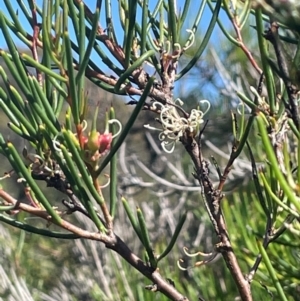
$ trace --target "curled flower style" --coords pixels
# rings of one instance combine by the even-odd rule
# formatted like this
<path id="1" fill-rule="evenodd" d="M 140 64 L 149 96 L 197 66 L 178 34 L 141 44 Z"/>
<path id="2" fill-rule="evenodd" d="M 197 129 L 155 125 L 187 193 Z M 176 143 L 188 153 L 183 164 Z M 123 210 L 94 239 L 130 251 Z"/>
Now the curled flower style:
<path id="1" fill-rule="evenodd" d="M 210 103 L 206 99 L 199 102 L 201 104 L 205 103 L 208 107 L 204 112 L 198 109 L 193 109 L 188 117 L 181 117 L 178 112 L 175 106 L 168 104 L 162 104 L 158 102 L 154 102 L 152 106 L 155 111 L 160 111 L 160 116 L 159 121 L 162 125 L 162 129 L 155 128 L 149 125 L 145 125 L 146 128 L 153 130 L 160 131 L 159 137 L 163 150 L 168 153 L 174 152 L 176 140 L 178 142 L 185 132 L 190 132 L 188 133 L 194 136 L 197 134 L 198 127 L 203 121 L 203 116 L 206 114 L 210 107 Z M 175 105 L 177 101 L 182 106 L 182 101 L 178 98 L 175 102 Z"/>
<path id="2" fill-rule="evenodd" d="M 170 41 L 166 41 L 165 43 L 165 47 L 164 54 L 169 55 L 174 59 L 178 59 L 184 51 L 188 50 L 191 46 L 192 47 L 195 42 L 195 35 L 194 31 L 190 29 L 186 29 L 186 30 L 190 35 L 186 44 L 183 48 L 180 43 L 175 43 L 173 47 L 173 55 L 171 52 L 171 43 Z"/>
<path id="3" fill-rule="evenodd" d="M 204 265 L 211 262 L 212 261 L 216 258 L 219 253 L 218 252 L 214 250 L 213 252 L 209 253 L 198 252 L 194 253 L 188 253 L 188 249 L 185 247 L 184 246 L 183 250 L 186 256 L 191 257 L 202 256 L 203 258 L 203 260 L 199 261 L 194 264 L 194 267 L 196 267 Z M 185 271 L 191 268 L 193 267 L 186 268 L 188 267 L 183 267 L 182 264 L 184 261 L 181 259 L 177 261 L 177 265 L 181 270 Z"/>

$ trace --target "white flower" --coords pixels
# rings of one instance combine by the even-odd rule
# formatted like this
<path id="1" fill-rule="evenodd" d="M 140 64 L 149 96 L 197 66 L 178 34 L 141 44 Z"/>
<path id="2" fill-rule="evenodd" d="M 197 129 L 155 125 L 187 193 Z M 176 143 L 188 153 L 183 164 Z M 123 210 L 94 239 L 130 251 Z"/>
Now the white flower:
<path id="1" fill-rule="evenodd" d="M 190 133 L 196 133 L 200 124 L 203 123 L 203 118 L 204 114 L 210 109 L 210 104 L 208 100 L 203 100 L 198 103 L 206 103 L 208 107 L 205 112 L 197 109 L 193 109 L 190 114 L 187 118 L 180 116 L 175 106 L 168 104 L 164 105 L 158 102 L 154 102 L 152 106 L 154 110 L 159 110 L 160 106 L 160 116 L 159 120 L 162 126 L 162 130 L 149 125 L 145 125 L 146 128 L 153 130 L 160 131 L 159 138 L 161 142 L 162 147 L 165 152 L 170 153 L 174 151 L 176 141 L 180 139 L 187 130 Z M 177 99 L 174 103 L 178 102 L 181 106 L 183 104 L 181 100 Z M 170 144 L 172 148 L 167 148 Z"/>

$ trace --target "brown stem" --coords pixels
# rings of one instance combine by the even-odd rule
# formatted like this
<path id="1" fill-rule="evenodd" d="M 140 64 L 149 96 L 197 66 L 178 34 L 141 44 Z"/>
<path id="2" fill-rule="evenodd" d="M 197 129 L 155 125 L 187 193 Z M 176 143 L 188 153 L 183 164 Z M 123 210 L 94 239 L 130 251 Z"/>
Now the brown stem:
<path id="1" fill-rule="evenodd" d="M 85 72 L 86 76 L 89 78 L 95 78 L 100 80 L 112 86 L 112 87 L 116 85 L 117 81 L 117 79 L 111 77 L 104 74 L 102 74 L 93 70 L 89 68 L 87 68 Z M 139 87 L 139 88 L 129 85 L 125 88 L 127 94 L 128 92 L 128 95 L 142 95 L 143 91 L 143 88 L 145 88 L 147 83 L 147 81 L 140 78 L 140 82 L 137 83 Z M 153 98 L 158 101 L 164 104 L 168 101 L 165 92 L 161 91 L 161 90 L 156 88 L 152 88 L 149 94 L 149 97 Z M 74 67 L 77 71 L 80 67 L 76 64 L 74 64 Z"/>
<path id="2" fill-rule="evenodd" d="M 292 82 L 286 59 L 284 53 L 284 51 L 279 38 L 278 34 L 278 30 L 279 26 L 276 22 L 273 22 L 269 30 L 265 33 L 264 37 L 269 41 L 270 41 L 274 48 L 277 60 L 280 75 L 285 85 L 288 94 L 289 104 L 286 108 L 290 116 L 298 129 L 300 128 L 300 124 L 297 104 L 298 100 L 297 94 L 298 90 L 296 86 Z"/>
<path id="3" fill-rule="evenodd" d="M 134 267 L 141 273 L 153 282 L 156 286 L 156 290 L 159 291 L 172 300 L 181 301 L 188 301 L 188 299 L 177 291 L 174 286 L 162 278 L 161 274 L 159 273 L 158 269 L 154 270 L 149 266 L 144 263 L 140 258 L 136 256 L 118 236 L 114 236 L 116 237 L 116 245 L 106 245 L 106 247 L 112 249 L 123 257 L 128 263 Z"/>
<path id="4" fill-rule="evenodd" d="M 218 190 L 222 191 L 228 176 L 231 170 L 233 163 L 237 157 L 235 153 L 237 148 L 234 145 L 232 148 L 232 151 L 229 159 L 222 175 L 218 186 Z"/>
<path id="5" fill-rule="evenodd" d="M 237 40 L 239 44 L 239 46 L 245 54 L 249 60 L 252 65 L 259 74 L 262 74 L 262 70 L 258 65 L 255 60 L 252 54 L 244 43 L 243 40 L 241 33 L 241 30 L 236 18 L 237 17 L 232 17 L 231 20 L 235 31 L 237 36 Z"/>
<path id="6" fill-rule="evenodd" d="M 97 28 L 97 32 L 99 40 L 105 44 L 107 48 L 111 53 L 119 62 L 125 69 L 125 54 L 122 48 L 112 41 L 109 37 L 105 32 L 105 29 L 102 28 L 100 24 L 99 24 Z M 84 4 L 82 0 L 73 0 L 75 5 L 78 6 L 82 3 L 83 3 L 85 12 L 85 15 L 91 20 L 93 20 L 94 16 L 92 12 L 85 3 Z M 99 5 L 97 2 L 97 6 Z"/>
<path id="7" fill-rule="evenodd" d="M 130 250 L 122 239 L 113 233 L 109 235 L 99 232 L 90 232 L 80 228 L 61 218 L 61 222 L 58 226 L 77 235 L 82 238 L 103 242 L 107 248 L 116 252 L 138 271 L 149 279 L 155 284 L 156 290 L 160 292 L 172 300 L 177 301 L 189 301 L 188 299 L 177 291 L 173 285 L 164 279 L 162 277 L 157 269 L 155 270 L 149 265 L 144 262 Z M 7 204 L 15 205 L 17 209 L 31 214 L 53 223 L 54 222 L 45 210 L 22 203 L 17 200 L 1 188 L 0 189 L 0 198 L 4 199 Z M 62 212 L 58 211 L 61 216 Z"/>
<path id="8" fill-rule="evenodd" d="M 221 253 L 230 272 L 235 282 L 242 301 L 252 301 L 252 296 L 249 283 L 245 278 L 241 270 L 231 245 L 220 203 L 223 196 L 220 190 L 214 189 L 211 181 L 209 178 L 209 173 L 206 162 L 204 161 L 201 153 L 200 142 L 198 144 L 195 139 L 185 132 L 181 140 L 195 165 L 196 174 L 194 176 L 198 179 L 203 191 L 204 201 L 210 218 L 216 233 L 219 239 L 219 242 L 216 246 L 216 251 Z"/>
<path id="9" fill-rule="evenodd" d="M 32 10 L 32 23 L 33 31 L 32 44 L 31 49 L 33 57 L 35 61 L 39 62 L 38 54 L 37 50 L 38 42 L 38 36 L 40 31 L 40 27 L 38 23 L 37 24 L 36 7 L 34 2 L 34 7 Z M 43 78 L 41 72 L 36 68 L 37 79 L 40 85 L 42 86 L 43 84 Z"/>

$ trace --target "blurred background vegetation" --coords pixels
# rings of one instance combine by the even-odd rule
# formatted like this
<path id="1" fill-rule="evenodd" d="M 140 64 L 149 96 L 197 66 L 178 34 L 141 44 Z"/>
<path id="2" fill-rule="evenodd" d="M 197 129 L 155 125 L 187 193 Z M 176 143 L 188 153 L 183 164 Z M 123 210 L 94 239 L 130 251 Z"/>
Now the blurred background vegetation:
<path id="1" fill-rule="evenodd" d="M 180 144 L 172 154 L 163 153 L 156 136 L 142 129 L 143 124 L 153 123 L 150 113 L 142 111 L 119 153 L 118 194 L 127 198 L 132 207 L 140 206 L 145 214 L 155 254 L 159 254 L 166 247 L 168 235 L 173 233 L 180 213 L 186 210 L 189 214 L 176 244 L 168 257 L 161 262 L 160 268 L 175 284 L 176 288 L 192 300 L 235 300 L 238 292 L 220 255 L 207 265 L 193 267 L 199 258 L 187 258 L 182 249 L 186 246 L 190 252 L 211 252 L 216 241 L 212 227 L 203 205 L 199 200 L 200 190 L 192 175 L 193 169 L 188 155 Z M 117 255 L 107 250 L 101 243 L 81 239 L 71 240 L 60 240 L 28 233 L 0 223 L 0 300 L 42 300 L 47 301 L 96 300 L 119 301 L 168 300 L 163 295 L 150 292 L 143 288 L 149 283 Z M 206 50 L 189 74 L 176 83 L 175 96 L 183 100 L 185 109 L 193 108 L 200 99 L 209 99 L 212 105 L 207 117 L 209 121 L 204 134 L 204 156 L 209 159 L 213 155 L 222 169 L 226 165 L 233 141 L 231 112 L 238 113 L 239 101 L 235 91 L 249 91 L 250 86 L 257 86 L 255 71 L 242 51 L 224 37 L 217 27 Z M 245 151 L 236 161 L 225 188 L 225 196 L 222 203 L 231 241 L 243 271 L 249 271 L 258 253 L 256 240 L 261 239 L 265 232 L 266 222 L 265 213 L 254 192 L 251 162 Z M 289 300 L 300 300 L 300 252 L 299 229 L 294 231 L 287 231 L 269 246 L 268 254 Z M 110 94 L 87 81 L 86 88 L 89 93 L 89 108 L 91 117 L 99 101 L 102 113 L 113 104 L 118 119 L 125 124 L 133 108 L 126 104 L 129 98 Z M 253 300 L 278 300 L 277 293 L 262 262 L 252 284 Z M 143 250 L 121 206 L 117 206 L 115 230 L 137 254 L 141 254 Z M 243 40 L 259 62 L 259 56 L 253 17 L 250 17 L 243 29 Z M 8 130 L 6 117 L 0 109 L 0 132 L 22 150 L 27 143 Z M 256 162 L 263 162 L 265 157 L 256 141 L 257 130 L 253 130 L 253 134 L 249 139 Z M 18 199 L 24 198 L 24 191 L 16 189 L 16 175 L 1 184 Z M 61 206 L 62 195 L 54 189 L 49 190 L 41 184 L 43 191 Z M 10 164 L 1 156 L 0 174 L 10 171 Z M 193 57 L 193 46 L 181 58 L 179 63 L 183 63 Z M 185 259 L 183 265 L 189 268 L 185 271 L 180 270 L 176 263 L 181 258 Z M 28 223 L 38 226 L 42 221 L 27 216 Z M 195 47 L 202 42 L 204 31 L 196 35 Z M 73 218 L 80 223 L 88 223 L 76 214 Z M 282 222 L 286 214 L 279 215 L 278 220 Z M 24 218 L 21 213 L 14 217 L 20 220 Z M 0 57 L 0 65 L 6 68 Z M 212 164 L 211 172 L 216 173 Z"/>

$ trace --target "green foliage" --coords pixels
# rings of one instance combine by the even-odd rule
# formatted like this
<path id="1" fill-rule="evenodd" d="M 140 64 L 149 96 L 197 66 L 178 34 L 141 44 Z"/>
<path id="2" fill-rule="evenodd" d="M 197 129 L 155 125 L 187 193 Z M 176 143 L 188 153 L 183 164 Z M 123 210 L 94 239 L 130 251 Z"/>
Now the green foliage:
<path id="1" fill-rule="evenodd" d="M 34 1 L 18 1 L 18 10 L 5 0 L 6 13 L 0 9 L 0 26 L 7 48 L 0 50 L 1 60 L 0 113 L 9 123 L 0 130 L 0 154 L 7 163 L 0 187 L 0 221 L 12 227 L 10 233 L 1 225 L 1 247 L 0 272 L 5 280 L 0 285 L 0 297 L 19 301 L 25 295 L 34 300 L 232 300 L 238 296 L 241 300 L 297 300 L 299 293 L 299 231 L 300 133 L 299 108 L 299 6 L 292 1 L 288 7 L 281 1 L 267 1 L 262 5 L 253 1 L 185 1 L 181 11 L 175 1 L 98 1 L 88 5 L 83 1 L 60 0 L 42 1 L 41 7 Z M 194 91 L 180 100 L 173 96 L 174 87 L 185 81 L 186 75 L 201 70 L 202 81 L 201 95 Z M 125 96 L 133 111 L 114 100 L 103 105 L 107 93 Z M 226 46 L 217 50 L 212 36 L 217 24 L 223 35 L 221 43 Z M 197 100 L 212 93 L 204 90 L 207 83 L 213 88 L 218 101 Z M 207 25 L 202 38 L 196 35 L 200 22 Z M 27 33 L 22 23 L 25 19 L 33 29 Z M 210 120 L 207 125 L 204 119 L 207 112 Z M 29 50 L 20 48 L 19 42 L 23 43 Z M 209 22 L 204 16 L 211 10 Z M 197 64 L 205 60 L 204 67 Z M 102 89 L 93 93 L 95 87 Z"/>

